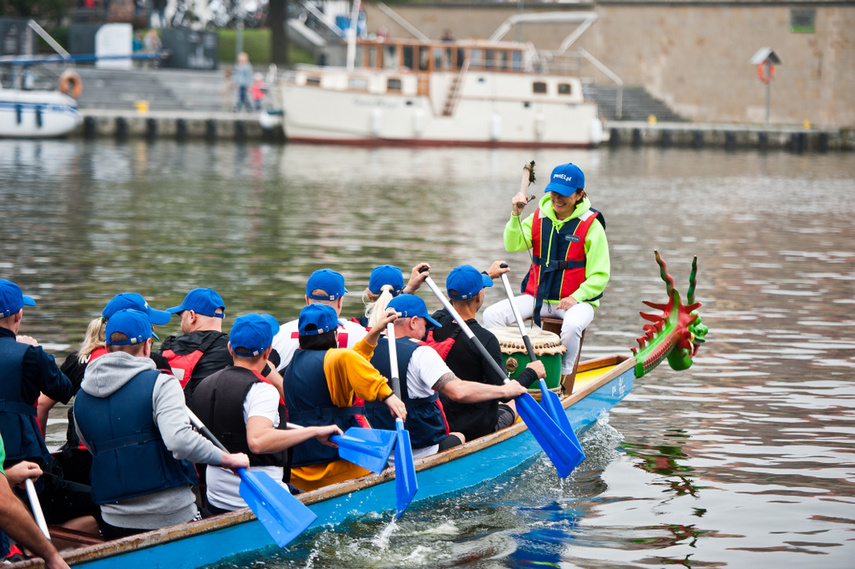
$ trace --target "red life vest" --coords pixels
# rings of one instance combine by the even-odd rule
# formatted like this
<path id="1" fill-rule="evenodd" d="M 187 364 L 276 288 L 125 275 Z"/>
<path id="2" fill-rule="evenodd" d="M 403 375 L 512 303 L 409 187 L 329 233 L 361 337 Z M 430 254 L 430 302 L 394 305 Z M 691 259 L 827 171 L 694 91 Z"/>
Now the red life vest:
<path id="1" fill-rule="evenodd" d="M 578 217 L 567 221 L 559 230 L 555 230 L 551 218 L 541 215 L 541 209 L 535 211 L 532 226 L 533 262 L 522 284 L 522 292 L 540 299 L 557 301 L 574 293 L 585 279 L 586 272 L 586 257 L 584 247 L 587 234 L 591 225 L 600 214 L 596 210 L 590 209 Z"/>
<path id="2" fill-rule="evenodd" d="M 195 350 L 189 354 L 181 355 L 177 354 L 171 349 L 165 349 L 161 353 L 167 360 L 174 376 L 178 379 L 182 390 L 191 378 L 194 369 L 202 357 L 221 336 L 211 335 L 211 337 L 204 342 Z"/>

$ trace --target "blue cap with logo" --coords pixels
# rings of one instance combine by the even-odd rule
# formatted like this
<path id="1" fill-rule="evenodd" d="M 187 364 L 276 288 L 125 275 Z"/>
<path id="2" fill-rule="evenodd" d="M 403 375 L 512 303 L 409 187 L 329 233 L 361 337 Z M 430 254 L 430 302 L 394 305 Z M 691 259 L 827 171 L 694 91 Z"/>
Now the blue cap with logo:
<path id="1" fill-rule="evenodd" d="M 404 286 L 404 281 L 402 272 L 400 268 L 386 264 L 374 268 L 371 273 L 368 288 L 371 293 L 377 295 L 381 294 L 381 288 L 385 285 L 391 285 L 393 289 L 392 292 L 393 296 L 400 294 Z"/>
<path id="2" fill-rule="evenodd" d="M 239 356 L 254 357 L 259 355 L 271 346 L 273 338 L 279 327 L 272 316 L 255 313 L 251 313 L 237 317 L 229 333 L 229 341 L 233 350 Z M 250 353 L 243 353 L 240 349 Z"/>
<path id="3" fill-rule="evenodd" d="M 141 343 L 153 336 L 151 323 L 147 314 L 141 311 L 134 309 L 121 309 L 112 314 L 107 323 L 105 333 L 107 345 L 133 345 Z M 111 336 L 117 332 L 125 335 L 128 338 L 124 340 L 111 340 Z"/>
<path id="4" fill-rule="evenodd" d="M 298 320 L 298 336 L 319 335 L 337 329 L 338 325 L 338 316 L 334 308 L 328 305 L 322 304 L 311 304 L 304 307 L 301 311 Z"/>
<path id="5" fill-rule="evenodd" d="M 476 296 L 483 288 L 493 286 L 492 279 L 487 275 L 478 271 L 477 269 L 470 265 L 464 265 L 453 268 L 446 280 L 446 287 L 450 298 L 463 300 Z"/>
<path id="6" fill-rule="evenodd" d="M 335 300 L 341 297 L 348 292 L 344 284 L 344 277 L 339 273 L 328 268 L 317 270 L 313 272 L 307 282 L 306 289 L 307 297 L 317 300 Z M 312 293 L 316 290 L 322 290 L 327 294 L 317 295 Z"/>
<path id="7" fill-rule="evenodd" d="M 422 317 L 432 324 L 437 327 L 441 327 L 441 324 L 429 316 L 427 310 L 426 305 L 423 299 L 417 296 L 409 294 L 401 294 L 392 299 L 389 303 L 387 307 L 395 310 L 401 318 Z"/>
<path id="8" fill-rule="evenodd" d="M 24 295 L 18 285 L 6 279 L 0 279 L 0 318 L 5 318 L 20 311 L 25 306 L 35 306 L 35 302 L 30 296 Z"/>
<path id="9" fill-rule="evenodd" d="M 224 318 L 225 312 L 225 306 L 223 300 L 220 295 L 210 288 L 197 288 L 190 291 L 186 296 L 181 305 L 166 309 L 166 312 L 173 314 L 179 313 L 186 310 L 190 310 L 198 314 L 210 317 Z M 215 312 L 219 309 L 223 310 L 219 313 Z"/>
<path id="10" fill-rule="evenodd" d="M 168 312 L 151 308 L 142 296 L 137 293 L 124 292 L 117 295 L 106 305 L 102 312 L 102 316 L 109 321 L 112 316 L 120 310 L 131 309 L 137 310 L 145 313 L 152 324 L 162 325 L 168 323 L 172 315 Z"/>
<path id="11" fill-rule="evenodd" d="M 583 173 L 580 168 L 570 162 L 556 167 L 553 169 L 549 184 L 545 187 L 545 193 L 554 192 L 558 193 L 564 196 L 570 196 L 578 190 L 585 188 L 585 178 Z"/>

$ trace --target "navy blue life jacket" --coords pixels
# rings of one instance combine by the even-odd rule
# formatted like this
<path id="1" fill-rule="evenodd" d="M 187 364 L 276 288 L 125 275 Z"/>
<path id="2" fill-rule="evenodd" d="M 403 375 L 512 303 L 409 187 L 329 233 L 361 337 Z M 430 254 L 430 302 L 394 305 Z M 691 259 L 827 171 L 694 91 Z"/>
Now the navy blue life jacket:
<path id="1" fill-rule="evenodd" d="M 93 455 L 93 462 L 91 470 L 92 498 L 98 504 L 110 503 L 150 494 L 183 485 L 192 485 L 199 482 L 193 463 L 185 460 L 178 461 L 165 445 L 153 417 L 152 394 L 160 370 L 147 370 L 138 374 L 110 396 L 103 398 L 92 396 L 81 389 L 75 397 L 74 406 L 75 420 Z"/>
<path id="2" fill-rule="evenodd" d="M 243 408 L 246 397 L 251 388 L 262 381 L 251 370 L 230 366 L 209 376 L 201 381 L 195 391 L 190 406 L 202 422 L 209 427 L 214 436 L 232 453 L 244 453 L 248 455 L 251 466 L 276 466 L 285 468 L 285 478 L 290 478 L 289 452 L 287 450 L 276 453 L 256 454 L 250 451 L 247 439 L 246 424 L 243 417 Z M 280 402 L 279 409 L 280 422 L 277 428 L 283 430 L 287 428 L 286 422 L 287 418 L 285 408 Z"/>
<path id="3" fill-rule="evenodd" d="M 294 354 L 292 361 L 286 369 L 284 377 L 284 392 L 289 421 L 305 426 L 321 426 L 335 424 L 344 431 L 351 427 L 360 427 L 356 415 L 362 415 L 365 409 L 361 406 L 341 407 L 335 406 L 332 401 L 323 367 L 326 351 L 297 349 Z M 313 438 L 295 446 L 292 459 L 292 467 L 331 462 L 340 459 L 337 449 L 322 444 Z"/>
<path id="4" fill-rule="evenodd" d="M 49 453 L 46 447 L 38 424 L 36 406 L 38 395 L 37 388 L 33 400 L 25 400 L 23 385 L 23 358 L 29 346 L 16 341 L 14 337 L 2 337 L 0 341 L 0 368 L 2 375 L 0 382 L 0 432 L 3 436 L 7 462 L 22 459 L 48 461 Z"/>
<path id="5" fill-rule="evenodd" d="M 407 370 L 414 352 L 422 345 L 406 338 L 396 339 L 397 360 L 402 399 L 407 409 L 407 418 L 404 425 L 410 435 L 412 448 L 422 448 L 438 444 L 448 433 L 448 427 L 437 392 L 426 398 L 410 398 L 407 385 Z M 395 430 L 395 419 L 386 405 L 381 402 L 366 402 L 365 415 L 373 428 Z M 379 341 L 370 363 L 384 376 L 391 379 L 391 366 L 389 358 L 389 350 L 388 339 L 383 337 Z"/>

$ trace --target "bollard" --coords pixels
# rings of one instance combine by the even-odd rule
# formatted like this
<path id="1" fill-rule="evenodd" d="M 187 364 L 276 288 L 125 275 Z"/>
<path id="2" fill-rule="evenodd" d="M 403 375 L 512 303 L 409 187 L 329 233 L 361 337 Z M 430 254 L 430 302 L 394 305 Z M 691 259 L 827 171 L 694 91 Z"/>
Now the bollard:
<path id="1" fill-rule="evenodd" d="M 805 150 L 806 144 L 806 134 L 797 132 L 792 134 L 791 139 L 791 150 L 797 153 L 801 153 Z"/>
<path id="2" fill-rule="evenodd" d="M 274 134 L 273 129 L 269 128 L 262 128 L 262 140 L 265 142 L 272 142 L 274 137 Z"/>
<path id="3" fill-rule="evenodd" d="M 725 146 L 727 150 L 732 150 L 736 147 L 735 137 L 735 133 L 732 131 L 727 131 L 725 134 Z"/>
<path id="4" fill-rule="evenodd" d="M 663 148 L 667 148 L 671 146 L 671 131 L 666 129 L 662 131 L 661 140 L 661 145 Z"/>
<path id="5" fill-rule="evenodd" d="M 612 127 L 610 130 L 610 134 L 609 143 L 611 147 L 617 146 L 620 142 L 620 132 L 618 128 Z"/>
<path id="6" fill-rule="evenodd" d="M 234 122 L 235 134 L 235 139 L 239 141 L 245 140 L 246 134 L 245 125 L 243 121 L 238 120 Z"/>
<path id="7" fill-rule="evenodd" d="M 818 150 L 821 152 L 827 152 L 829 148 L 829 134 L 826 132 L 820 132 L 818 138 Z"/>
<path id="8" fill-rule="evenodd" d="M 632 132 L 632 146 L 635 147 L 640 146 L 642 141 L 641 132 L 639 128 L 635 128 Z"/>
<path id="9" fill-rule="evenodd" d="M 185 119 L 178 119 L 176 122 L 176 134 L 177 140 L 182 142 L 187 139 L 187 123 Z"/>
<path id="10" fill-rule="evenodd" d="M 694 140 L 693 144 L 695 149 L 701 149 L 703 146 L 703 132 L 700 130 L 696 130 L 694 134 Z"/>
<path id="11" fill-rule="evenodd" d="M 124 117 L 118 117 L 115 122 L 116 129 L 115 131 L 115 135 L 118 140 L 123 141 L 127 139 L 128 130 L 128 126 L 127 121 Z"/>
<path id="12" fill-rule="evenodd" d="M 96 132 L 96 122 L 95 118 L 91 116 L 84 117 L 83 125 L 84 137 L 87 139 L 91 139 L 95 138 Z"/>
<path id="13" fill-rule="evenodd" d="M 764 131 L 758 134 L 758 149 L 764 152 L 768 149 L 768 133 Z"/>
<path id="14" fill-rule="evenodd" d="M 147 139 L 151 142 L 155 140 L 157 136 L 157 120 L 153 118 L 146 118 L 146 133 Z"/>
<path id="15" fill-rule="evenodd" d="M 205 134 L 207 142 L 214 142 L 217 137 L 217 123 L 215 119 L 208 119 L 206 122 L 206 134 Z"/>

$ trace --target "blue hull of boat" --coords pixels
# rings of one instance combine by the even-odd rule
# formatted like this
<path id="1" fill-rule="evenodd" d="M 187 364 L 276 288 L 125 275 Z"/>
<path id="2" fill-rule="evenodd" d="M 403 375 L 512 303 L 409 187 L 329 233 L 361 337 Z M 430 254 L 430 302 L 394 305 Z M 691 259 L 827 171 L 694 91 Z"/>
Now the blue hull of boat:
<path id="1" fill-rule="evenodd" d="M 215 563 L 231 556 L 275 546 L 262 525 L 256 519 L 248 522 L 133 551 L 126 551 L 114 556 L 76 564 L 74 566 L 89 569 L 195 569 L 203 565 Z M 512 468 L 529 464 L 541 454 L 542 450 L 530 432 L 526 430 L 517 435 L 479 451 L 418 472 L 419 488 L 411 507 L 430 500 L 477 486 L 500 476 Z M 322 501 L 308 506 L 319 516 L 311 528 L 332 527 L 352 516 L 362 516 L 369 512 L 388 512 L 390 520 L 395 509 L 395 484 L 393 480 Z M 576 432 L 584 430 L 627 395 L 634 388 L 634 369 L 630 368 L 565 410 Z"/>

